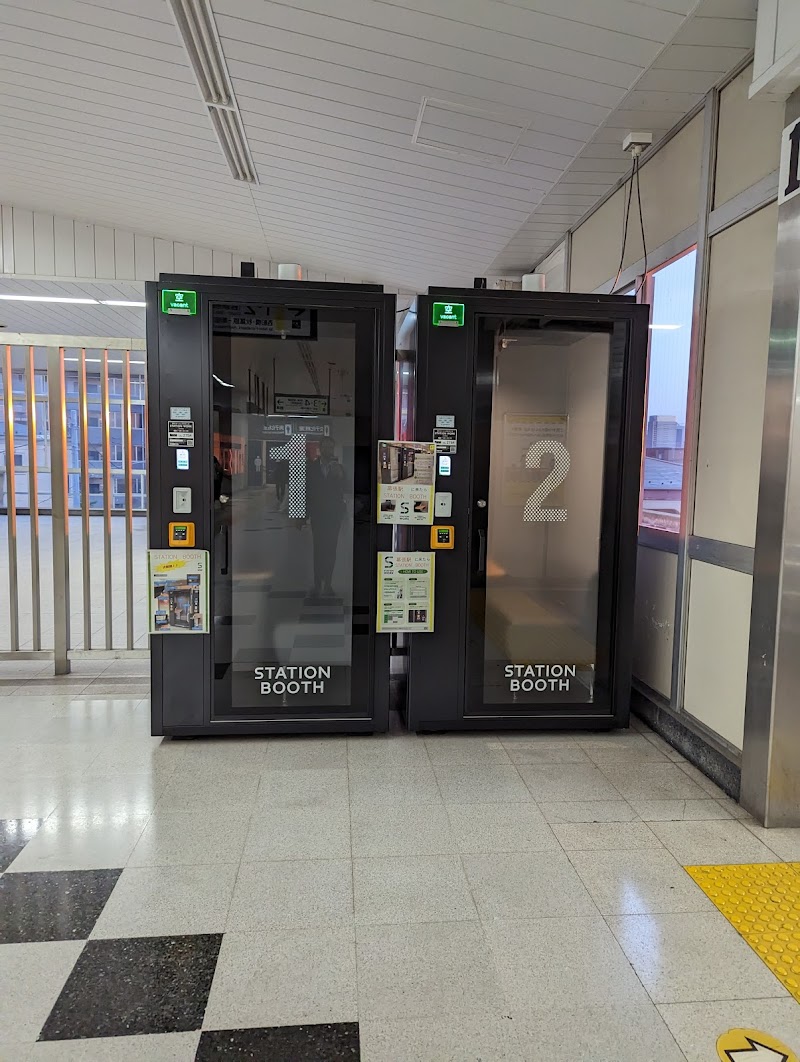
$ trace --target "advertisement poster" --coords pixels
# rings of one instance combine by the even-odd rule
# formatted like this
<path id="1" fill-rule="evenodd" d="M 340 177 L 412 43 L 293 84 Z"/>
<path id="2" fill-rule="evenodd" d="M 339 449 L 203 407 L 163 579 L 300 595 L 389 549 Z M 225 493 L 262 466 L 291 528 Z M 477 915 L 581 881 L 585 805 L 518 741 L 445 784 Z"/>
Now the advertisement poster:
<path id="1" fill-rule="evenodd" d="M 434 442 L 380 441 L 378 445 L 378 524 L 433 524 L 433 513 L 435 462 L 435 446 Z"/>
<path id="2" fill-rule="evenodd" d="M 531 494 L 542 482 L 551 470 L 552 462 L 546 459 L 540 468 L 526 468 L 526 457 L 532 445 L 542 440 L 565 443 L 569 418 L 565 415 L 553 415 L 510 413 L 503 416 L 503 434 L 502 505 L 517 508 L 522 507 Z M 548 504 L 553 504 L 553 498 L 558 499 L 557 491 L 549 500 Z"/>
<path id="3" fill-rule="evenodd" d="M 378 552 L 378 599 L 377 632 L 396 632 L 419 633 L 432 632 L 434 628 L 434 589 L 435 555 L 431 552 L 404 552 Z"/>
<path id="4" fill-rule="evenodd" d="M 209 553 L 203 550 L 179 549 L 148 550 L 148 589 L 149 629 L 151 634 L 194 633 L 208 633 L 208 575 Z"/>

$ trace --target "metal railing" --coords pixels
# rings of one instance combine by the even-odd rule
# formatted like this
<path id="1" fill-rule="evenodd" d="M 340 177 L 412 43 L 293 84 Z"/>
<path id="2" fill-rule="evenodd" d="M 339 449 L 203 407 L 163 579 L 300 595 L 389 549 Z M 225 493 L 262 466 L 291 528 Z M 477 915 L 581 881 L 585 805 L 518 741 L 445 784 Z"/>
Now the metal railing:
<path id="1" fill-rule="evenodd" d="M 147 533 L 146 490 L 147 464 L 147 406 L 144 344 L 141 340 L 4 334 L 0 351 L 2 419 L 0 423 L 0 659 L 41 657 L 54 660 L 56 674 L 68 673 L 70 658 L 90 652 L 115 656 L 147 649 L 145 578 Z"/>

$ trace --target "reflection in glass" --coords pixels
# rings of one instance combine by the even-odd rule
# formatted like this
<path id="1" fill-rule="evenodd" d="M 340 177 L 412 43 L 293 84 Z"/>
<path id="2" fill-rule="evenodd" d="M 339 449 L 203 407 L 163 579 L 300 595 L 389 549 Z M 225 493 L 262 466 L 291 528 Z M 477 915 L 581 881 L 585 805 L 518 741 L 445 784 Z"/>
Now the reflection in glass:
<path id="1" fill-rule="evenodd" d="M 647 298 L 652 307 L 651 316 L 646 419 L 644 445 L 642 500 L 640 525 L 678 533 L 680 526 L 685 435 L 695 277 L 696 253 L 694 249 L 655 272 L 648 279 Z"/>
<path id="2" fill-rule="evenodd" d="M 598 578 L 609 359 L 609 334 L 580 331 L 519 330 L 494 337 L 486 555 L 486 583 L 483 640 L 483 699 L 487 703 L 527 706 L 541 702 L 592 702 L 597 651 Z"/>
<path id="3" fill-rule="evenodd" d="M 353 591 L 354 443 L 353 391 L 355 374 L 355 324 L 327 311 L 305 311 L 313 314 L 314 334 L 305 340 L 266 335 L 213 335 L 215 544 L 214 581 L 216 715 L 260 715 L 315 712 L 350 703 Z"/>

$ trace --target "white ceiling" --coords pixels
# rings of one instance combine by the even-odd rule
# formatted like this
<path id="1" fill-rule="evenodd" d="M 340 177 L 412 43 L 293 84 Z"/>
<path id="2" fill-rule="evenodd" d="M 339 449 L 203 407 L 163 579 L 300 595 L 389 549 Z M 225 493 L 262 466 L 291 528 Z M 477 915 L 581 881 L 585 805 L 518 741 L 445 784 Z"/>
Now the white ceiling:
<path id="1" fill-rule="evenodd" d="M 211 0 L 260 183 L 255 187 L 232 180 L 219 148 L 166 0 L 9 0 L 0 4 L 0 181 L 5 201 L 200 244 L 227 248 L 413 290 L 435 283 L 470 283 L 476 273 L 527 268 L 620 177 L 627 164 L 618 147 L 629 128 L 664 132 L 752 47 L 756 0 L 336 0 Z M 428 103 L 417 146 L 411 142 L 423 98 Z"/>
<path id="2" fill-rule="evenodd" d="M 145 338 L 145 309 L 86 304 L 32 302 L 0 299 L 0 344 L 4 334 L 13 332 L 55 335 L 90 337 Z M 39 298 L 59 297 L 110 300 L 144 301 L 144 287 L 142 283 L 119 281 L 103 284 L 69 281 L 65 282 L 5 279 L 0 278 L 0 295 L 30 295 Z"/>

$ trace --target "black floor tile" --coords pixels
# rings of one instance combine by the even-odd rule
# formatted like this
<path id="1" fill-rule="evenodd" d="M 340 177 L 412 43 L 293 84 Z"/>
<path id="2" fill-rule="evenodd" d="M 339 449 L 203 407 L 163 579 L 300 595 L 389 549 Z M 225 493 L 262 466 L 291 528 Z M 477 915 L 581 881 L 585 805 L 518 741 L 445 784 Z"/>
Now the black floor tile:
<path id="1" fill-rule="evenodd" d="M 339 1023 L 236 1030 L 206 1031 L 202 1033 L 194 1062 L 216 1062 L 220 1060 L 236 1060 L 240 1062 L 360 1062 L 359 1027 L 357 1023 Z"/>
<path id="2" fill-rule="evenodd" d="M 38 830 L 42 823 L 43 819 L 11 819 L 7 820 L 0 820 L 0 874 L 7 868 Z"/>
<path id="3" fill-rule="evenodd" d="M 44 872 L 7 873 L 0 877 L 0 944 L 87 939 L 106 903 L 121 873 L 120 869 Z"/>
<path id="4" fill-rule="evenodd" d="M 85 946 L 42 1030 L 39 1040 L 58 1040 L 199 1030 L 204 1015 L 222 938 L 221 934 L 91 940 Z"/>

